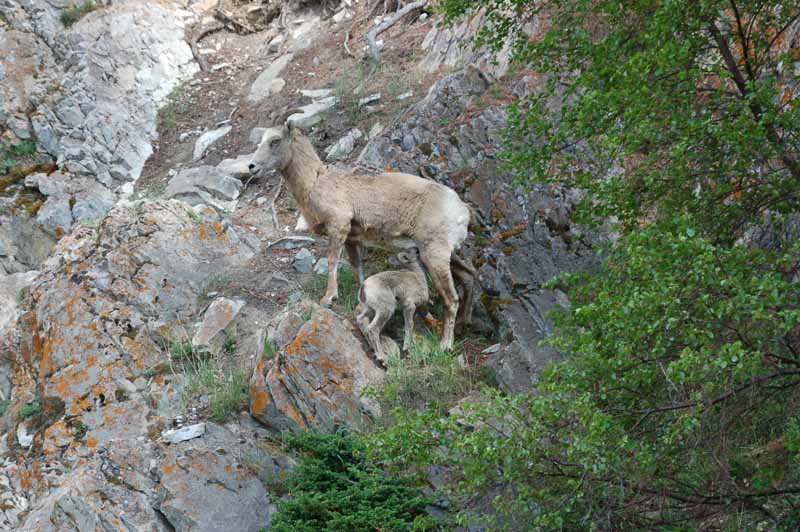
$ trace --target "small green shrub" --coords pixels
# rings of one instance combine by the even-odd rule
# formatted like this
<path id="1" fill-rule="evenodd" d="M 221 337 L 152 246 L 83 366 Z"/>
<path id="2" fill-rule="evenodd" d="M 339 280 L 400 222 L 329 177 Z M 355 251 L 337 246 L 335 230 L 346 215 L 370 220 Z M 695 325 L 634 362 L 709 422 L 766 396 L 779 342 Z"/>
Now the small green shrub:
<path id="1" fill-rule="evenodd" d="M 286 435 L 284 442 L 288 448 L 301 453 L 298 464 L 284 485 L 290 497 L 277 501 L 278 509 L 271 523 L 270 532 L 373 532 L 377 530 L 400 532 L 441 530 L 432 517 L 426 514 L 425 508 L 431 501 L 422 494 L 421 490 L 390 476 L 366 459 L 363 443 L 356 437 L 339 433 L 328 435 L 312 432 Z"/>
<path id="2" fill-rule="evenodd" d="M 19 414 L 24 419 L 28 419 L 38 415 L 42 413 L 42 404 L 38 401 L 33 401 L 23 405 L 20 409 Z"/>
<path id="3" fill-rule="evenodd" d="M 0 403 L 0 418 L 4 415 L 10 404 L 10 400 L 1 400 Z"/>
<path id="4" fill-rule="evenodd" d="M 10 153 L 17 157 L 24 157 L 32 155 L 36 152 L 36 144 L 32 141 L 26 140 L 11 148 Z"/>
<path id="5" fill-rule="evenodd" d="M 77 22 L 81 18 L 98 7 L 93 0 L 85 0 L 81 5 L 72 5 L 61 13 L 61 20 L 64 26 L 68 28 Z"/>

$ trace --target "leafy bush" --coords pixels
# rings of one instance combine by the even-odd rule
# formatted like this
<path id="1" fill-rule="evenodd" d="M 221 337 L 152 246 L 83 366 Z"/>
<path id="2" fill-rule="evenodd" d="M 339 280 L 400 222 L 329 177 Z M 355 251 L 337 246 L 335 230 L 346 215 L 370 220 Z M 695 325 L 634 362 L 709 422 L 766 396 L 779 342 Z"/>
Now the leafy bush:
<path id="1" fill-rule="evenodd" d="M 432 518 L 425 513 L 425 506 L 431 502 L 416 489 L 397 479 L 389 476 L 367 460 L 363 453 L 363 447 L 357 438 L 340 432 L 330 435 L 311 432 L 286 435 L 284 442 L 288 448 L 302 453 L 298 464 L 282 487 L 288 492 L 289 498 L 277 501 L 278 510 L 269 527 L 270 532 L 371 532 L 382 530 L 396 532 L 438 530 Z"/>
<path id="2" fill-rule="evenodd" d="M 784 91 L 784 67 L 792 52 L 782 44 L 800 16 L 800 1 L 617 2 L 444 0 L 443 8 L 451 20 L 479 7 L 487 8 L 488 21 L 477 40 L 499 51 L 510 38 L 514 43 L 514 58 L 520 66 L 543 74 L 544 86 L 512 107 L 505 159 L 522 181 L 550 181 L 588 191 L 577 219 L 595 224 L 615 215 L 620 236 L 597 273 L 566 276 L 554 283 L 569 293 L 573 305 L 555 318 L 556 332 L 550 341 L 565 357 L 542 373 L 534 394 L 511 396 L 491 392 L 489 403 L 473 405 L 455 420 L 434 410 L 412 411 L 397 407 L 368 444 L 373 457 L 396 474 L 420 475 L 433 463 L 444 467 L 453 480 L 450 490 L 466 506 L 489 502 L 482 519 L 502 530 L 513 516 L 515 529 L 548 530 L 795 530 L 800 523 L 800 415 L 800 246 L 793 225 L 800 209 L 798 148 L 800 108 Z M 535 17 L 547 18 L 542 37 L 532 40 L 522 27 Z"/>
<path id="3" fill-rule="evenodd" d="M 456 481 L 452 490 L 459 496 L 481 497 L 489 487 L 503 494 L 495 499 L 494 512 L 524 517 L 531 528 L 650 528 L 704 516 L 734 516 L 755 527 L 768 514 L 781 523 L 800 502 L 800 431 L 798 421 L 800 358 L 795 348 L 800 320 L 800 285 L 784 277 L 790 254 L 779 257 L 759 249 L 714 246 L 687 227 L 653 227 L 628 238 L 625 246 L 616 251 L 597 275 L 568 277 L 574 307 L 557 318 L 558 333 L 551 342 L 571 358 L 543 373 L 537 395 L 507 397 L 497 394 L 489 405 L 473 405 L 459 420 L 442 417 L 432 410 L 414 413 L 398 408 L 371 443 L 382 463 L 403 471 L 420 471 L 432 463 L 449 467 Z"/>
<path id="4" fill-rule="evenodd" d="M 10 404 L 10 400 L 0 400 L 0 418 L 4 415 Z"/>
<path id="5" fill-rule="evenodd" d="M 28 419 L 38 415 L 42 413 L 42 404 L 38 401 L 33 401 L 23 405 L 20 409 L 19 414 L 23 419 Z"/>

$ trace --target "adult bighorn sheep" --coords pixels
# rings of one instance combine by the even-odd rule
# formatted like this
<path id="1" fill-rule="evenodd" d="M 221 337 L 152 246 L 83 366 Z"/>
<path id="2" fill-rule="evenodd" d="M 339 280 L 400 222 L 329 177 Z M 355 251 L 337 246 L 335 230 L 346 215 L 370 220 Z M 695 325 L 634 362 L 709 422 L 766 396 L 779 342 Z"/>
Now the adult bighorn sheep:
<path id="1" fill-rule="evenodd" d="M 283 114 L 277 126 L 266 130 L 249 166 L 252 175 L 280 172 L 312 231 L 318 234 L 327 234 L 329 239 L 328 260 L 329 268 L 327 288 L 320 304 L 329 305 L 337 296 L 337 267 L 342 247 L 346 248 L 360 286 L 364 282 L 361 252 L 361 243 L 403 249 L 416 247 L 436 289 L 443 299 L 444 317 L 441 344 L 446 349 L 452 348 L 456 315 L 459 309 L 459 297 L 454 284 L 453 273 L 463 284 L 463 320 L 470 323 L 475 270 L 454 253 L 467 237 L 471 211 L 454 190 L 437 183 L 414 175 L 393 172 L 369 175 L 329 168 L 320 160 L 308 138 L 288 122 L 288 117 L 303 110 L 292 109 Z"/>

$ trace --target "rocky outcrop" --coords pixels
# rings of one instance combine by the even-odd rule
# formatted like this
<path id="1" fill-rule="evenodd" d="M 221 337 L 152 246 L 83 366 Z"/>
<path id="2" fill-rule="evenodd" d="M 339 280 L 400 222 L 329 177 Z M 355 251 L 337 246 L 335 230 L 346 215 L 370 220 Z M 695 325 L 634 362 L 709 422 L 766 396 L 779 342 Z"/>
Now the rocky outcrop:
<path id="1" fill-rule="evenodd" d="M 542 289 L 543 284 L 561 272 L 589 269 L 596 263 L 596 256 L 592 249 L 598 237 L 569 223 L 569 213 L 580 197 L 577 192 L 549 186 L 535 186 L 528 192 L 515 185 L 513 177 L 500 166 L 498 159 L 506 116 L 502 106 L 484 106 L 481 99 L 493 81 L 476 67 L 469 67 L 460 73 L 448 76 L 435 83 L 424 98 L 411 107 L 399 124 L 370 140 L 359 156 L 358 163 L 371 168 L 390 168 L 426 176 L 453 187 L 475 208 L 479 233 L 468 240 L 468 252 L 479 267 L 483 306 L 490 321 L 485 326 L 497 332 L 502 348 L 489 356 L 488 365 L 494 369 L 499 384 L 508 391 L 530 390 L 542 368 L 557 355 L 554 350 L 539 344 L 553 328 L 546 313 L 557 306 L 568 304 L 563 293 Z M 536 89 L 537 79 L 524 76 L 511 84 L 511 92 L 517 97 Z"/>
<path id="2" fill-rule="evenodd" d="M 184 25 L 168 3 L 126 3 L 103 6 L 83 17 L 67 30 L 58 19 L 60 9 L 68 6 L 52 3 L 9 0 L 2 11 L 10 27 L 0 26 L 0 47 L 11 52 L 0 57 L 0 79 L 5 78 L 0 96 L 0 125 L 17 139 L 34 138 L 41 149 L 56 159 L 62 169 L 73 174 L 91 177 L 113 190 L 138 178 L 145 161 L 152 152 L 151 143 L 156 137 L 156 108 L 181 81 L 198 70 L 184 38 Z"/>
<path id="3" fill-rule="evenodd" d="M 237 434 L 238 427 L 222 428 L 208 422 L 206 431 L 191 440 L 170 444 L 160 437 L 181 411 L 182 374 L 168 371 L 170 357 L 164 340 L 199 313 L 201 288 L 211 274 L 241 267 L 259 251 L 259 239 L 221 218 L 210 207 L 192 208 L 178 201 L 118 204 L 96 228 L 80 225 L 61 240 L 24 297 L 17 333 L 13 401 L 0 422 L 8 448 L 0 447 L 0 457 L 15 455 L 16 473 L 30 509 L 15 516 L 19 521 L 15 529 L 45 531 L 112 529 L 163 530 L 218 530 L 221 522 L 234 523 L 237 530 L 257 530 L 268 522 L 267 496 L 259 481 L 241 467 L 241 455 L 256 443 Z M 24 424 L 25 433 L 32 436 L 28 450 L 18 447 L 17 429 Z M 39 404 L 39 412 L 23 420 L 19 412 L 23 403 Z"/>
<path id="4" fill-rule="evenodd" d="M 268 338 L 280 350 L 275 358 L 258 360 L 250 382 L 250 413 L 268 427 L 279 430 L 292 430 L 313 428 L 331 431 L 340 426 L 358 426 L 380 412 L 378 405 L 363 395 L 367 388 L 382 383 L 384 373 L 367 354 L 357 331 L 351 323 L 329 310 L 307 302 L 289 310 L 274 321 Z M 311 310 L 308 321 L 303 320 L 303 313 Z"/>

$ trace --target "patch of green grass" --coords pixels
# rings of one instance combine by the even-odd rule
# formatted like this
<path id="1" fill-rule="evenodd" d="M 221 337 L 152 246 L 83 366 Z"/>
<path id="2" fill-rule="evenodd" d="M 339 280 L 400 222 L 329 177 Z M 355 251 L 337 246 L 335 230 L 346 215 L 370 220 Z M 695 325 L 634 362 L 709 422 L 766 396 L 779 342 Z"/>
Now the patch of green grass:
<path id="1" fill-rule="evenodd" d="M 377 398 L 387 410 L 397 407 L 412 409 L 431 407 L 441 411 L 449 409 L 457 400 L 483 385 L 482 381 L 471 374 L 469 370 L 461 367 L 458 358 L 463 350 L 463 344 L 457 343 L 452 352 L 441 349 L 437 335 L 417 336 L 413 341 L 405 358 L 393 356 L 387 360 L 387 372 L 383 388 L 374 392 Z"/>
<path id="2" fill-rule="evenodd" d="M 313 432 L 298 433 L 284 436 L 284 444 L 291 450 L 300 453 L 299 462 L 285 483 L 285 489 L 292 497 L 277 500 L 278 510 L 271 521 L 269 532 L 370 532 L 381 530 L 396 532 L 428 531 L 443 530 L 425 510 L 432 501 L 423 494 L 422 490 L 388 474 L 367 459 L 362 441 L 355 436 L 342 433 L 324 434 Z"/>
<path id="3" fill-rule="evenodd" d="M 10 404 L 10 400 L 4 400 L 0 401 L 0 418 L 4 415 Z"/>
<path id="4" fill-rule="evenodd" d="M 221 272 L 217 272 L 209 275 L 202 283 L 198 291 L 198 298 L 200 303 L 203 304 L 207 303 L 211 297 L 210 295 L 221 291 L 230 284 L 230 277 L 226 274 Z"/>
<path id="5" fill-rule="evenodd" d="M 262 355 L 264 359 L 271 359 L 276 357 L 279 352 L 278 347 L 272 342 L 265 338 L 264 342 L 263 351 Z"/>
<path id="6" fill-rule="evenodd" d="M 222 349 L 224 353 L 231 354 L 235 352 L 237 345 L 237 339 L 233 336 L 227 336 L 223 344 Z"/>
<path id="7" fill-rule="evenodd" d="M 191 343 L 188 339 L 182 339 L 174 338 L 169 342 L 168 349 L 172 362 L 181 362 L 188 361 L 195 355 L 193 347 Z"/>
<path id="8" fill-rule="evenodd" d="M 196 211 L 190 207 L 186 209 L 186 212 L 189 217 L 195 225 L 202 223 L 203 219 Z"/>
<path id="9" fill-rule="evenodd" d="M 176 86 L 168 96 L 165 103 L 160 109 L 159 114 L 161 125 L 161 130 L 167 132 L 174 131 L 177 127 L 178 118 L 186 111 L 185 107 L 181 101 L 185 91 L 184 83 Z"/>
<path id="10" fill-rule="evenodd" d="M 344 268 L 340 267 L 337 275 L 338 293 L 338 299 L 334 303 L 334 309 L 347 313 L 353 313 L 358 303 L 358 289 L 354 274 L 350 268 Z M 318 302 L 326 292 L 328 274 L 324 275 L 314 275 L 311 280 L 303 286 L 303 292 L 305 297 Z"/>
<path id="11" fill-rule="evenodd" d="M 61 20 L 64 26 L 68 28 L 77 22 L 77 21 L 88 13 L 96 9 L 98 5 L 92 0 L 85 0 L 81 5 L 72 5 L 61 13 Z"/>
<path id="12" fill-rule="evenodd" d="M 219 422 L 223 422 L 246 407 L 247 401 L 247 376 L 243 370 L 223 371 L 217 364 L 217 360 L 205 353 L 200 353 L 193 349 L 189 340 L 172 340 L 169 345 L 170 360 L 173 372 L 182 372 L 185 376 L 181 397 L 183 403 L 186 407 L 196 398 L 202 396 L 209 396 L 209 409 L 212 419 Z M 223 349 L 229 353 L 235 350 L 236 343 L 234 339 L 226 341 Z"/>
<path id="13" fill-rule="evenodd" d="M 38 415 L 42 413 L 42 404 L 38 401 L 33 401 L 23 405 L 20 409 L 19 414 L 23 419 L 28 419 Z"/>
<path id="14" fill-rule="evenodd" d="M 236 370 L 223 376 L 222 380 L 217 380 L 214 384 L 211 390 L 211 396 L 210 407 L 212 420 L 222 422 L 228 419 L 234 414 L 246 408 L 247 404 L 247 378 L 244 370 Z"/>

